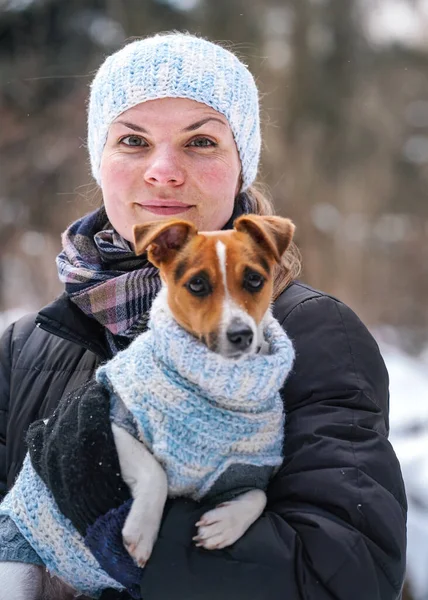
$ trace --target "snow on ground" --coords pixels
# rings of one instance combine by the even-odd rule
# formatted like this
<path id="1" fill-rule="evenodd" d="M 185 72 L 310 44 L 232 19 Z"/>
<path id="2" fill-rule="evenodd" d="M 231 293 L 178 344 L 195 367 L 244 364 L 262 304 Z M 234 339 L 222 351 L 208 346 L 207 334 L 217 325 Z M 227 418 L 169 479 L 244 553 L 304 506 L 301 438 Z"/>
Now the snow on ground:
<path id="1" fill-rule="evenodd" d="M 390 376 L 390 438 L 401 464 L 409 504 L 408 525 L 408 574 L 415 600 L 428 600 L 428 365 L 404 354 L 395 348 L 383 348 L 383 354 Z"/>

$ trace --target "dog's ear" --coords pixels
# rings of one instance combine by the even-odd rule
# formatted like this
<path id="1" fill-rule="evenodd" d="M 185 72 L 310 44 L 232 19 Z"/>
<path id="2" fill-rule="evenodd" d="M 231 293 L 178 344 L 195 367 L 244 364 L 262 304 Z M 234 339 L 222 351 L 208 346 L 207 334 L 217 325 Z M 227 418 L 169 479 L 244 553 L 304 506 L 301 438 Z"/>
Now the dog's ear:
<path id="1" fill-rule="evenodd" d="M 150 222 L 133 226 L 133 230 L 135 254 L 140 255 L 147 251 L 148 260 L 158 267 L 163 263 L 170 261 L 179 249 L 180 250 L 197 232 L 196 226 L 189 222 L 175 219 L 164 222 Z"/>
<path id="2" fill-rule="evenodd" d="M 256 243 L 260 245 L 271 254 L 276 261 L 280 262 L 282 256 L 289 246 L 293 238 L 295 227 L 290 219 L 277 216 L 264 216 L 251 214 L 249 215 L 243 215 L 234 222 L 234 228 L 238 231 L 245 232 L 251 236 Z"/>

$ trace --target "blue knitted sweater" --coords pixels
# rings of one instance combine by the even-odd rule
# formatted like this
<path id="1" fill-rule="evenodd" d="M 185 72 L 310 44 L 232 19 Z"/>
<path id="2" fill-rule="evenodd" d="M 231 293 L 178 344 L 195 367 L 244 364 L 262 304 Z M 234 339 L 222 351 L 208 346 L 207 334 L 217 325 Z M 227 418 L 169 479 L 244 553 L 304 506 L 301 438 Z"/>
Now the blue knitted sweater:
<path id="1" fill-rule="evenodd" d="M 280 465 L 284 427 L 283 405 L 279 391 L 292 365 L 294 354 L 292 344 L 278 323 L 271 316 L 266 320 L 265 336 L 269 352 L 232 361 L 209 351 L 205 346 L 178 326 L 159 298 L 153 304 L 149 331 L 137 338 L 129 347 L 97 371 L 96 378 L 110 388 L 112 396 L 111 418 L 137 435 L 155 455 L 166 470 L 171 495 L 187 495 L 198 498 L 213 490 L 220 493 L 232 484 L 238 487 L 263 487 L 266 483 L 266 469 Z M 97 598 L 105 588 L 124 589 L 122 585 L 105 572 L 85 544 L 85 540 L 60 512 L 50 491 L 34 470 L 27 455 L 22 470 L 14 486 L 0 506 L 0 513 L 10 517 L 50 571 L 62 578 L 78 591 Z M 241 473 L 236 467 L 246 467 Z"/>
<path id="2" fill-rule="evenodd" d="M 112 401 L 111 419 L 126 428 L 148 447 L 167 473 L 169 496 L 187 496 L 197 500 L 214 491 L 218 494 L 226 492 L 230 485 L 236 488 L 266 487 L 273 469 L 281 464 L 284 429 L 284 407 L 279 391 L 292 365 L 294 354 L 291 342 L 277 321 L 270 314 L 266 319 L 264 334 L 268 347 L 267 353 L 244 357 L 235 361 L 212 352 L 207 347 L 177 324 L 166 304 L 163 289 L 153 303 L 148 331 L 135 339 L 127 349 L 97 370 L 96 379 L 110 389 Z"/>

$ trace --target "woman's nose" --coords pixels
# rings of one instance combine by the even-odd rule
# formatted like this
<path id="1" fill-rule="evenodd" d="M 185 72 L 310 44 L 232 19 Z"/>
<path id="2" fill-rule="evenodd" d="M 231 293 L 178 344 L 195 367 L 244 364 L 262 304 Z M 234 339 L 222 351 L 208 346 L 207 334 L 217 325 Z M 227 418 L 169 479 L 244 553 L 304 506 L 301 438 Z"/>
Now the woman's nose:
<path id="1" fill-rule="evenodd" d="M 184 181 L 184 171 L 177 155 L 173 150 L 166 148 L 154 150 L 145 169 L 144 178 L 147 182 L 153 185 L 171 185 L 176 186 L 181 185 Z"/>

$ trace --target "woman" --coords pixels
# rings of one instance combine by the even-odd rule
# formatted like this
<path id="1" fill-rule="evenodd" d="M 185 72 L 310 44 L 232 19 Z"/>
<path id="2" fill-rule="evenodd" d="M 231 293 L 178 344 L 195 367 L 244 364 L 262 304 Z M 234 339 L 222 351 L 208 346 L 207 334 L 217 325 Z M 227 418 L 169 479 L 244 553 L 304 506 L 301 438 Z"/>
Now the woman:
<path id="1" fill-rule="evenodd" d="M 92 84 L 88 118 L 88 144 L 93 174 L 102 191 L 104 206 L 71 226 L 63 236 L 64 249 L 58 258 L 59 276 L 65 283 L 65 293 L 37 315 L 26 317 L 9 328 L 2 338 L 0 380 L 1 485 L 3 493 L 13 484 L 27 450 L 23 440 L 31 421 L 51 416 L 63 397 L 78 399 L 78 411 L 70 414 L 63 402 L 54 418 L 64 425 L 46 439 L 38 461 L 46 466 L 44 474 L 61 509 L 80 531 L 95 531 L 94 542 L 115 542 L 103 517 L 112 507 L 120 518 L 130 494 L 111 474 L 117 464 L 106 412 L 90 413 L 91 399 L 100 393 L 93 381 L 94 370 L 145 328 L 147 312 L 161 284 L 155 268 L 135 257 L 130 243 L 133 224 L 177 215 L 192 221 L 202 230 L 230 228 L 235 217 L 246 212 L 271 213 L 270 203 L 253 188 L 261 149 L 257 87 L 248 70 L 233 54 L 201 38 L 175 33 L 133 42 L 104 61 Z M 268 507 L 264 514 L 233 547 L 212 553 L 194 547 L 194 525 L 207 507 L 181 498 L 167 503 L 160 535 L 144 574 L 120 568 L 122 556 L 113 560 L 105 547 L 97 554 L 107 571 L 134 582 L 137 576 L 143 600 L 241 599 L 392 600 L 399 597 L 404 575 L 406 502 L 399 466 L 388 440 L 388 376 L 376 343 L 356 315 L 340 301 L 296 281 L 299 270 L 298 253 L 290 251 L 276 277 L 274 313 L 294 342 L 296 357 L 295 367 L 284 388 L 286 419 L 284 463 L 268 489 Z M 67 423 L 81 424 L 92 418 L 99 421 L 99 466 L 85 462 L 83 435 L 75 439 L 64 435 Z M 24 560 L 11 530 L 9 546 L 0 552 L 0 560 Z"/>

